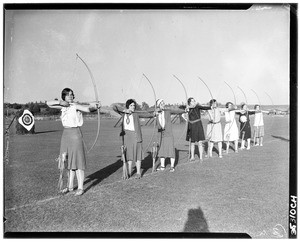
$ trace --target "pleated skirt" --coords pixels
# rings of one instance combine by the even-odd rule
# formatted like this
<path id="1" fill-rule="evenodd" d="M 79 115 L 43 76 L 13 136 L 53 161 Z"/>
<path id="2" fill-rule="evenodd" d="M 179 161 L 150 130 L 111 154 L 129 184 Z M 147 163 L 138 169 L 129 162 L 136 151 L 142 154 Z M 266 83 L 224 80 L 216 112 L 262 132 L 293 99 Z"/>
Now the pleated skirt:
<path id="1" fill-rule="evenodd" d="M 254 126 L 254 137 L 263 137 L 264 135 L 264 126 Z"/>

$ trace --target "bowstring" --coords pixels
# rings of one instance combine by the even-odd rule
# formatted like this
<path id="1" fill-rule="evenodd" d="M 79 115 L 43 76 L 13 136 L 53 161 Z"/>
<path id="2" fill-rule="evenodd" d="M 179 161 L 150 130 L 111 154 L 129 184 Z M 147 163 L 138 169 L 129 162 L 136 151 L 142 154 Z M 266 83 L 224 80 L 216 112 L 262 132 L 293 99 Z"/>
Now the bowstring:
<path id="1" fill-rule="evenodd" d="M 245 100 L 246 103 L 245 103 L 248 107 L 248 103 L 247 98 L 243 90 L 238 86 L 237 85 L 238 89 L 241 89 L 239 90 L 243 93 Z M 246 125 L 246 122 L 248 121 L 246 121 L 241 129 L 242 131 Z M 246 116 L 248 120 L 249 115 L 247 110 L 246 112 L 248 115 L 248 117 Z"/>
<path id="2" fill-rule="evenodd" d="M 203 141 L 205 141 L 210 142 L 211 140 L 211 135 L 213 131 L 214 125 L 216 124 L 212 123 L 210 127 L 210 132 L 207 134 L 206 134 L 207 139 Z M 212 100 L 214 100 L 212 93 L 209 88 L 207 84 L 205 83 L 203 79 L 201 79 L 198 75 L 198 77 L 206 87 L 208 90 L 210 94 Z M 209 111 L 207 111 L 208 117 L 211 118 L 212 118 L 212 117 Z M 215 112 L 213 112 L 214 114 L 214 119 L 215 117 Z M 207 133 L 207 131 L 205 132 Z"/>

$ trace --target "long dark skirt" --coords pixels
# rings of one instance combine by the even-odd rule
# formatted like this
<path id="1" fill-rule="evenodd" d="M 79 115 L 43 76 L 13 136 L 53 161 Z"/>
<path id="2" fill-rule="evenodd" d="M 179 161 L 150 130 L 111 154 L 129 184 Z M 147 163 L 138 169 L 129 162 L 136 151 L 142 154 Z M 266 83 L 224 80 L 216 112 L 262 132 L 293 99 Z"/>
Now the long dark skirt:
<path id="1" fill-rule="evenodd" d="M 188 142 L 190 137 L 192 143 L 200 141 L 204 141 L 205 139 L 205 135 L 203 127 L 201 120 L 200 121 L 193 123 L 189 123 L 188 125 L 188 129 L 186 138 L 186 142 L 187 140 Z"/>
<path id="2" fill-rule="evenodd" d="M 67 155 L 67 169 L 71 170 L 70 169 L 74 170 L 78 169 L 85 170 L 86 168 L 86 161 L 85 150 L 82 135 L 80 128 L 76 127 L 78 128 L 66 128 L 63 130 L 62 139 L 61 137 L 60 156 L 64 153 L 68 154 Z"/>
<path id="3" fill-rule="evenodd" d="M 240 139 L 244 138 L 242 139 L 246 140 L 248 140 L 246 139 L 251 138 L 251 129 L 250 122 L 248 121 L 244 123 L 240 123 Z"/>

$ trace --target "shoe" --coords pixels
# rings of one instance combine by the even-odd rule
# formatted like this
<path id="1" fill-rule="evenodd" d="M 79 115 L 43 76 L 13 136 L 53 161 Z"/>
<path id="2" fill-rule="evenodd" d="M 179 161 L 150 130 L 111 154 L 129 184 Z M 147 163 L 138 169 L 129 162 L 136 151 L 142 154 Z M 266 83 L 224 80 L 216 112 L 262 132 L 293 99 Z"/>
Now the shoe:
<path id="1" fill-rule="evenodd" d="M 82 189 L 78 189 L 75 194 L 75 196 L 79 196 L 83 194 L 84 192 L 84 190 Z"/>
<path id="2" fill-rule="evenodd" d="M 174 172 L 175 170 L 174 166 L 173 168 L 172 166 L 170 169 L 170 172 Z"/>
<path id="3" fill-rule="evenodd" d="M 66 194 L 73 191 L 73 188 L 65 188 L 61 190 L 60 193 L 61 194 Z"/>
<path id="4" fill-rule="evenodd" d="M 259 146 L 259 144 L 255 144 L 254 146 Z"/>
<path id="5" fill-rule="evenodd" d="M 245 149 L 250 150 L 250 146 Z"/>
<path id="6" fill-rule="evenodd" d="M 195 158 L 191 158 L 190 161 L 195 161 Z"/>
<path id="7" fill-rule="evenodd" d="M 164 171 L 165 169 L 166 168 L 161 166 L 157 168 L 157 171 Z"/>
<path id="8" fill-rule="evenodd" d="M 133 178 L 137 179 L 141 179 L 141 174 L 135 174 L 137 175 Z"/>
<path id="9" fill-rule="evenodd" d="M 246 147 L 241 147 L 240 150 L 244 150 L 245 148 Z"/>
<path id="10" fill-rule="evenodd" d="M 221 155 L 219 155 L 219 158 L 223 158 L 223 156 Z"/>
<path id="11" fill-rule="evenodd" d="M 263 146 L 263 144 L 260 144 L 260 146 Z"/>

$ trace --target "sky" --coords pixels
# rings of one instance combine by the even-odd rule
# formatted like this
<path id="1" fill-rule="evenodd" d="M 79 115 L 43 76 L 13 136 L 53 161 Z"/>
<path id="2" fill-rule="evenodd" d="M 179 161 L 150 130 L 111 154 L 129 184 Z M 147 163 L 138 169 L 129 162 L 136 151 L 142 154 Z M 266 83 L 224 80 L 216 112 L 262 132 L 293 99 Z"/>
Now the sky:
<path id="1" fill-rule="evenodd" d="M 245 101 L 249 104 L 261 103 L 263 105 L 289 105 L 289 7 L 281 5 L 255 5 L 247 10 L 100 10 L 17 10 L 5 11 L 4 102 L 19 103 L 52 100 L 61 96 L 61 92 L 66 86 L 74 90 L 76 101 L 95 101 L 94 87 L 88 71 L 82 61 L 76 57 L 76 52 L 85 61 L 92 73 L 102 105 L 110 105 L 115 102 L 123 102 L 132 97 L 139 103 L 147 102 L 151 107 L 154 103 L 154 95 L 149 83 L 143 74 L 151 81 L 157 98 L 163 98 L 166 103 L 185 103 L 186 97 L 183 88 L 173 75 L 177 76 L 184 84 L 188 97 L 194 97 L 199 103 L 207 103 L 211 98 L 209 91 L 200 78 L 208 85 L 213 97 L 219 102 L 234 101 L 235 94 L 237 105 Z M 226 82 L 232 87 L 234 94 L 225 83 Z M 245 97 L 238 86 L 245 92 Z"/>

